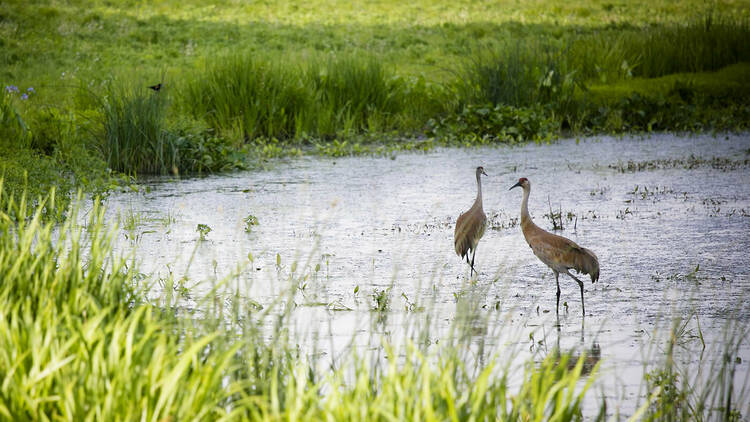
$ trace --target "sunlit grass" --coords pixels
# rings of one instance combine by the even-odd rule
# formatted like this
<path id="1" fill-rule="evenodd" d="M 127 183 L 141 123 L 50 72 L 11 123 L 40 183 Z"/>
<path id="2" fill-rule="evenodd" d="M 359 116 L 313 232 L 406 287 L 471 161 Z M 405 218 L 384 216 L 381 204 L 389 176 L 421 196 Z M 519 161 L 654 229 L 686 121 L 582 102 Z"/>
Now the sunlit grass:
<path id="1" fill-rule="evenodd" d="M 654 108 L 628 98 L 639 86 L 632 80 L 708 71 L 749 60 L 748 2 L 678 2 L 580 3 L 525 1 L 512 4 L 463 2 L 447 4 L 425 0 L 412 3 L 384 2 L 354 5 L 343 2 L 210 3 L 203 0 L 165 1 L 146 7 L 136 2 L 113 3 L 95 0 L 55 1 L 11 1 L 0 4 L 0 80 L 9 87 L 34 88 L 33 94 L 4 105 L 0 141 L 30 150 L 73 174 L 72 185 L 102 191 L 109 187 L 107 168 L 132 175 L 206 173 L 244 167 L 247 156 L 262 158 L 311 152 L 338 155 L 421 149 L 445 142 L 464 145 L 519 138 L 484 133 L 481 125 L 439 140 L 425 139 L 440 119 L 460 119 L 468 104 L 483 110 L 499 104 L 520 107 L 516 121 L 541 106 L 560 131 L 586 133 L 654 130 L 740 130 L 749 126 L 742 95 L 720 102 L 702 95 L 705 84 L 697 84 L 688 106 L 699 111 L 692 113 L 648 96 Z M 18 191 L 21 154 L 2 153 L 11 172 L 7 185 Z M 734 92 L 738 81 L 710 75 L 712 91 Z M 613 86 L 606 113 L 589 87 Z M 550 138 L 549 134 L 538 132 L 521 140 Z M 41 167 L 49 178 L 61 178 L 60 174 Z M 146 87 L 163 83 L 159 95 Z M 533 132 L 533 124 L 517 132 Z M 657 117 L 649 108 L 662 110 Z"/>

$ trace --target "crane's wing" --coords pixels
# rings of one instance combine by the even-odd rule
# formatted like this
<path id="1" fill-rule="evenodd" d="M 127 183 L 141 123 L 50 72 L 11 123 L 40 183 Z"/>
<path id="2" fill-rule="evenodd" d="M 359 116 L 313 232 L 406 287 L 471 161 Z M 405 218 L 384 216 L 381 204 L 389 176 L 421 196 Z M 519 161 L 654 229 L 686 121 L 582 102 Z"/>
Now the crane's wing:
<path id="1" fill-rule="evenodd" d="M 589 274 L 593 282 L 597 281 L 599 276 L 599 268 L 598 259 L 592 251 L 581 247 L 574 242 L 568 239 L 542 230 L 539 230 L 527 237 L 527 241 L 531 247 L 535 255 L 543 262 L 554 270 L 560 272 L 564 272 L 569 269 L 573 269 L 580 273 Z"/>
<path id="2" fill-rule="evenodd" d="M 578 253 L 575 254 L 574 263 L 573 267 L 577 271 L 585 274 L 589 274 L 593 283 L 597 281 L 599 277 L 599 266 L 598 259 L 594 252 L 586 248 L 581 247 Z"/>

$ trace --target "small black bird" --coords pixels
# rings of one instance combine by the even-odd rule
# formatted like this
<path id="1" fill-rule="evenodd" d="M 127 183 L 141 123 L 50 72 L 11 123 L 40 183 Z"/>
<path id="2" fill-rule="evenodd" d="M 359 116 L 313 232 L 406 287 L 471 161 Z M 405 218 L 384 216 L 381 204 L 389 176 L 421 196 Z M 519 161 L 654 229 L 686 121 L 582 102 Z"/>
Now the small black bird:
<path id="1" fill-rule="evenodd" d="M 157 92 L 160 91 L 161 87 L 162 87 L 162 83 L 158 83 L 158 84 L 151 86 L 147 87 Z"/>

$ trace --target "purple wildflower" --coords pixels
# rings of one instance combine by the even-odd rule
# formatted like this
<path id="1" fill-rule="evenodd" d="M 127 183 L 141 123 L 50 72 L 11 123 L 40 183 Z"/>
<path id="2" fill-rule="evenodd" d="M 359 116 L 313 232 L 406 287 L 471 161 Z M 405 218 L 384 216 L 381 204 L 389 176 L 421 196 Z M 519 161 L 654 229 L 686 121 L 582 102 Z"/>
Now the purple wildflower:
<path id="1" fill-rule="evenodd" d="M 22 100 L 26 100 L 28 99 L 28 95 L 25 93 L 23 94 L 22 94 L 21 98 Z"/>
<path id="2" fill-rule="evenodd" d="M 29 87 L 27 90 L 29 93 L 34 94 L 35 92 L 35 91 L 33 87 Z"/>
<path id="3" fill-rule="evenodd" d="M 14 85 L 10 85 L 5 87 L 6 92 L 10 94 L 13 93 L 18 93 L 19 91 L 18 87 L 17 87 Z"/>

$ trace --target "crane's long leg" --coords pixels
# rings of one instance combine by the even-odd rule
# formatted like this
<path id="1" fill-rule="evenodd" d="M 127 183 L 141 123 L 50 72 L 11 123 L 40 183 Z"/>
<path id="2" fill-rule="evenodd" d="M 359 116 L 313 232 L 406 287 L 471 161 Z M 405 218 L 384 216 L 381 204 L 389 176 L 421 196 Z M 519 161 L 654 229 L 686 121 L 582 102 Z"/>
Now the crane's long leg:
<path id="1" fill-rule="evenodd" d="M 472 257 L 470 265 L 473 271 L 478 274 L 474 267 L 474 260 L 476 252 L 476 246 L 475 246 L 472 252 Z"/>
<path id="2" fill-rule="evenodd" d="M 585 315 L 585 308 L 583 292 L 583 282 L 572 274 L 571 274 L 569 270 L 568 269 L 567 274 L 577 282 L 580 288 L 582 304 L 582 309 L 584 317 Z"/>
<path id="3" fill-rule="evenodd" d="M 556 311 L 559 316 L 559 300 L 561 292 L 560 290 L 559 281 L 559 273 L 556 271 L 554 271 L 554 272 L 556 279 L 557 289 L 556 296 L 557 300 L 556 303 Z"/>
<path id="4" fill-rule="evenodd" d="M 474 263 L 470 262 L 468 254 L 467 253 L 466 258 L 467 264 L 469 264 L 471 269 L 470 274 L 470 278 L 476 270 L 474 269 L 473 264 Z"/>

